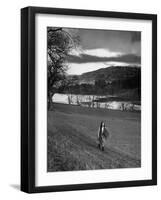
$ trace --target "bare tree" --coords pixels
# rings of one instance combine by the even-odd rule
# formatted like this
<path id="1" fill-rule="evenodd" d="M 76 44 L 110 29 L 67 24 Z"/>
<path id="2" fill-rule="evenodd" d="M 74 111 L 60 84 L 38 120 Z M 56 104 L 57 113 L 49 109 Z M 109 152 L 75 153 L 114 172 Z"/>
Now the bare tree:
<path id="1" fill-rule="evenodd" d="M 48 99 L 48 109 L 50 109 L 52 101 L 52 97 L 54 93 L 55 93 L 54 88 L 57 88 L 65 78 L 67 69 L 68 68 L 66 62 L 67 56 L 68 56 L 71 49 L 76 48 L 76 46 L 78 43 L 78 37 L 74 36 L 73 36 L 62 28 L 56 28 L 48 27 L 47 32 L 47 56 L 48 64 L 47 62 L 48 72 L 48 95 L 47 93 Z"/>

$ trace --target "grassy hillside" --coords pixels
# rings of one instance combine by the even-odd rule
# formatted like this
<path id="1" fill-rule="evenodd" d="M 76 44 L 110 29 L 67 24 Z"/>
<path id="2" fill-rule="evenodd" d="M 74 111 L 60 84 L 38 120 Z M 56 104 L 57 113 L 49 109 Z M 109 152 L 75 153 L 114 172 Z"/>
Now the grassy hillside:
<path id="1" fill-rule="evenodd" d="M 138 76 L 139 72 L 140 74 L 141 69 L 140 67 L 130 66 L 131 67 L 125 66 L 117 66 L 113 67 L 101 68 L 101 69 L 90 72 L 85 73 L 79 76 L 79 81 L 83 81 L 83 80 L 88 82 L 95 80 L 100 80 L 113 81 L 117 80 L 130 79 L 134 77 Z"/>
<path id="2" fill-rule="evenodd" d="M 140 113 L 134 113 L 99 109 L 85 108 L 77 106 L 56 104 L 55 103 L 53 111 L 48 111 L 48 151 L 47 168 L 49 172 L 54 171 L 88 170 L 95 169 L 129 168 L 140 167 L 141 165 L 141 152 Z M 101 120 L 104 120 L 111 134 L 111 138 L 106 144 L 104 153 L 97 148 L 97 131 Z"/>

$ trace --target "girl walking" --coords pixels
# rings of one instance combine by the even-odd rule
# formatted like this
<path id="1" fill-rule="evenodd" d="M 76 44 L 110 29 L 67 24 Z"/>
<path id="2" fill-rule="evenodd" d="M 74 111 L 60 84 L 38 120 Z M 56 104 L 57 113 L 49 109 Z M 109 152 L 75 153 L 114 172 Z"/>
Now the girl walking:
<path id="1" fill-rule="evenodd" d="M 104 151 L 104 146 L 106 142 L 110 135 L 109 132 L 106 127 L 104 122 L 102 121 L 99 127 L 98 132 L 98 148 L 103 151 Z"/>

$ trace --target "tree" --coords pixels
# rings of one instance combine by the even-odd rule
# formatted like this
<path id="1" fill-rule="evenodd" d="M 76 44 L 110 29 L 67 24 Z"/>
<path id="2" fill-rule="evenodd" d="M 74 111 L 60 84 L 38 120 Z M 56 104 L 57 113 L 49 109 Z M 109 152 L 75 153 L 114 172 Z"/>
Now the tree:
<path id="1" fill-rule="evenodd" d="M 60 86 L 62 81 L 64 81 L 66 74 L 67 67 L 66 60 L 68 55 L 71 50 L 72 49 L 76 47 L 76 41 L 78 41 L 78 37 L 74 36 L 73 36 L 62 28 L 53 28 L 49 27 L 47 30 L 47 56 L 48 64 L 47 62 L 48 72 L 48 95 L 47 93 L 48 99 L 48 109 L 50 109 L 52 101 L 52 97 L 55 92 L 55 88 L 59 87 Z"/>

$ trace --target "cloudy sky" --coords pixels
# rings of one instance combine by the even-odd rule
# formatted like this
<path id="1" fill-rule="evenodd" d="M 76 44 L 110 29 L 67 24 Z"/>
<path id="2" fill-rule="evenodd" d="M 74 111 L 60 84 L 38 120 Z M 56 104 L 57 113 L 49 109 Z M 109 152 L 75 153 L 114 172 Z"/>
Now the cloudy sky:
<path id="1" fill-rule="evenodd" d="M 111 66 L 123 66 L 127 65 L 134 66 L 141 66 L 141 32 L 124 31 L 106 30 L 84 29 L 73 29 L 67 28 L 64 30 L 71 34 L 79 36 L 80 41 L 80 45 L 75 49 L 70 52 L 70 56 L 68 58 L 69 68 L 67 72 L 69 74 L 80 74 L 91 71 Z"/>

